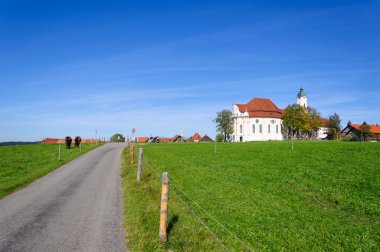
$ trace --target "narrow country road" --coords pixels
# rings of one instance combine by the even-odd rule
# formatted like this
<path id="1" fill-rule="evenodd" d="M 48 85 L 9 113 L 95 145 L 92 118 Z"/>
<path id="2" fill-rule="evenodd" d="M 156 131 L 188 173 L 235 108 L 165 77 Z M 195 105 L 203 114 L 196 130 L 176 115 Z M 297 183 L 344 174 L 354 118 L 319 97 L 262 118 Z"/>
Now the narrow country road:
<path id="1" fill-rule="evenodd" d="M 120 170 L 120 158 L 122 150 L 126 145 L 122 143 L 114 143 L 105 145 L 85 154 L 56 170 L 30 185 L 0 200 L 0 251 L 126 251 L 123 226 L 122 197 Z"/>

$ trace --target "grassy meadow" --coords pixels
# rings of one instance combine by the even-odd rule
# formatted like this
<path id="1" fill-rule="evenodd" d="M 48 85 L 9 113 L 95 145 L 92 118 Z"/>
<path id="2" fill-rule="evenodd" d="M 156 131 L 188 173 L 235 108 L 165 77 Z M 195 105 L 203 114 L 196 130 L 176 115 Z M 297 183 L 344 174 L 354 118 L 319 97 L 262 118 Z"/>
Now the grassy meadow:
<path id="1" fill-rule="evenodd" d="M 0 146 L 0 199 L 18 189 L 19 189 L 52 171 L 66 163 L 91 150 L 91 144 L 82 144 L 82 152 L 77 149 L 70 149 L 66 150 L 64 144 L 61 145 L 61 161 L 58 160 L 58 144 L 50 144 L 46 145 L 42 144 L 35 144 L 31 145 Z M 92 148 L 96 147 L 94 144 Z"/>
<path id="2" fill-rule="evenodd" d="M 131 167 L 128 148 L 123 151 L 123 168 L 122 172 L 125 207 L 125 222 L 128 246 L 131 251 L 166 251 L 170 248 L 174 251 L 236 251 L 297 250 L 308 251 L 345 250 L 380 251 L 380 143 L 324 142 L 296 141 L 292 152 L 290 141 L 278 142 L 226 143 L 218 143 L 216 155 L 213 143 L 151 144 L 136 146 L 136 160 L 139 147 L 144 147 L 143 177 L 141 182 L 136 182 L 136 164 Z M 168 171 L 171 177 L 169 197 L 169 241 L 165 244 L 160 243 L 158 239 L 159 209 L 160 205 L 161 175 L 163 171 Z"/>

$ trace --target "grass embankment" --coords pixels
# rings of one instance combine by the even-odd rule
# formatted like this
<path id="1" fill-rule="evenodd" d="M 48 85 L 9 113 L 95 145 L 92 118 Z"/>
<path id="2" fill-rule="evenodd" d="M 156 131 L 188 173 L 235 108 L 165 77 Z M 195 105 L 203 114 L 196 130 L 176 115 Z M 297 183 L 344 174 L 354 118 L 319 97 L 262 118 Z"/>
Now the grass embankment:
<path id="1" fill-rule="evenodd" d="M 125 197 L 125 217 L 128 245 L 131 251 L 148 251 L 168 249 L 190 251 L 220 251 L 225 250 L 181 202 L 176 193 L 183 199 L 229 250 L 236 251 L 243 251 L 247 248 L 233 236 L 236 236 L 253 250 L 300 250 L 304 251 L 339 250 L 347 250 L 380 251 L 380 221 L 380 160 L 380 143 L 310 142 L 296 142 L 293 152 L 288 141 L 280 142 L 233 143 L 217 144 L 217 154 L 214 153 L 214 144 L 200 143 L 144 145 L 143 182 L 136 183 L 136 165 L 132 168 L 129 162 L 129 151 L 125 149 L 123 159 L 123 182 Z M 168 244 L 164 245 L 158 241 L 158 229 L 160 198 L 160 174 L 164 171 L 169 171 L 171 178 L 171 186 L 169 204 L 169 220 L 176 220 L 171 224 Z M 230 231 L 225 230 L 211 218 L 216 219 Z M 200 207 L 206 210 L 212 217 L 206 214 Z"/>
<path id="2" fill-rule="evenodd" d="M 95 145 L 86 144 L 82 144 L 82 152 L 78 149 L 65 149 L 65 145 L 61 145 L 61 161 L 58 160 L 58 145 L 54 144 L 49 145 L 37 144 L 32 145 L 6 146 L 0 146 L 0 199 L 16 190 L 21 188 L 52 171 L 64 164 L 72 160 L 96 147 Z"/>

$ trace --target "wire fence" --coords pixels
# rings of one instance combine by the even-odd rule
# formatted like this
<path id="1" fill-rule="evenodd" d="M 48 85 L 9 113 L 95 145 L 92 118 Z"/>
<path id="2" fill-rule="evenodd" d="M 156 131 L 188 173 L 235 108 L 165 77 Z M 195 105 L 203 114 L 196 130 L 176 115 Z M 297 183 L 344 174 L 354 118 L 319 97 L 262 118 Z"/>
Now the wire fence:
<path id="1" fill-rule="evenodd" d="M 195 209 L 190 206 L 183 198 L 180 194 L 181 194 L 200 209 L 203 212 L 220 227 L 228 233 L 237 241 L 244 247 L 249 251 L 255 251 L 250 247 L 236 235 L 206 210 L 198 203 L 182 190 L 176 185 L 176 180 L 170 176 L 170 181 L 171 191 L 176 198 L 181 202 L 183 206 L 185 206 L 198 222 L 201 223 L 204 228 L 210 233 L 220 246 L 226 251 L 230 251 L 226 244 L 223 243 L 220 237 L 218 237 L 216 233 L 212 231 L 211 227 L 196 213 Z M 161 179 L 160 174 L 149 164 L 151 172 L 157 179 Z"/>
<path id="2" fill-rule="evenodd" d="M 180 201 L 193 215 L 204 227 L 213 237 L 219 244 L 224 250 L 229 251 L 231 251 L 226 246 L 210 228 L 194 211 L 172 188 L 173 195 L 174 194 Z"/>

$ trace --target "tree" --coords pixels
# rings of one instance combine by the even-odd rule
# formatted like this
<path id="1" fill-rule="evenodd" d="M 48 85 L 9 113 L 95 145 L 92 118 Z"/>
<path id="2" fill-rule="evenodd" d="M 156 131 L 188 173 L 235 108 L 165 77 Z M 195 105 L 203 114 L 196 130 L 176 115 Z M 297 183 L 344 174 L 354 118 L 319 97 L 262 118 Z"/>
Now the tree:
<path id="1" fill-rule="evenodd" d="M 218 133 L 216 136 L 216 142 L 223 142 L 224 138 L 224 135 L 222 133 Z"/>
<path id="2" fill-rule="evenodd" d="M 301 106 L 298 104 L 291 104 L 286 107 L 283 114 L 283 124 L 284 132 L 287 136 L 289 138 L 293 139 L 295 134 L 299 137 L 302 137 L 303 133 L 304 132 L 310 130 L 308 125 L 309 117 L 306 110 Z"/>
<path id="3" fill-rule="evenodd" d="M 369 137 L 373 136 L 372 135 L 371 130 L 370 132 L 370 127 L 366 122 L 362 122 L 364 123 L 359 127 L 361 132 L 361 141 L 367 141 Z"/>
<path id="4" fill-rule="evenodd" d="M 232 112 L 229 110 L 226 109 L 219 112 L 217 112 L 217 117 L 213 120 L 216 124 L 217 131 L 223 134 L 223 141 L 229 141 L 230 137 L 230 136 L 233 132 L 233 123 Z"/>
<path id="5" fill-rule="evenodd" d="M 333 113 L 335 114 L 329 116 L 328 129 L 328 135 L 329 139 L 331 139 L 335 140 L 339 139 L 341 128 L 341 124 L 340 126 L 341 120 L 338 114 L 337 113 Z"/>
<path id="6" fill-rule="evenodd" d="M 305 132 L 308 136 L 309 139 L 314 139 L 317 137 L 318 131 L 321 126 L 321 119 L 320 112 L 318 112 L 315 108 L 311 107 L 308 107 L 307 110 L 307 123 L 305 127 Z"/>
<path id="7" fill-rule="evenodd" d="M 111 138 L 111 141 L 114 142 L 124 142 L 125 140 L 125 139 L 122 134 L 118 133 L 114 134 Z"/>

